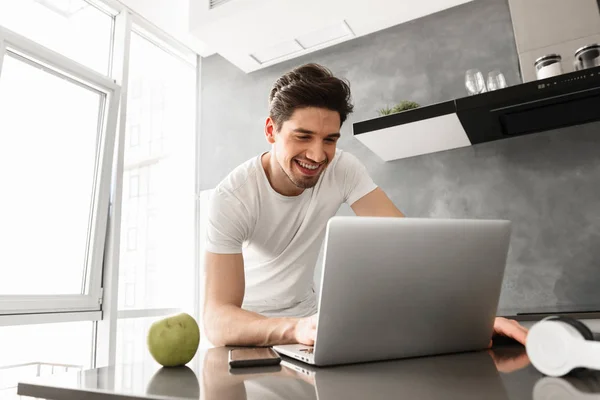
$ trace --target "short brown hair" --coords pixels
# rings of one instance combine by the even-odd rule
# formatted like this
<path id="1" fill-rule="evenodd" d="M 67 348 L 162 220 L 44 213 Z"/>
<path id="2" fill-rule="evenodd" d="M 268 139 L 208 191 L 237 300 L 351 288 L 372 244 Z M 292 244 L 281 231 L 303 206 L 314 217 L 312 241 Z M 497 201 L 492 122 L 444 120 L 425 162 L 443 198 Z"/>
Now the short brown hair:
<path id="1" fill-rule="evenodd" d="M 277 129 L 280 129 L 283 123 L 290 118 L 295 110 L 300 108 L 313 107 L 325 108 L 339 113 L 341 124 L 343 124 L 347 117 L 353 110 L 349 83 L 334 76 L 330 70 L 318 64 L 311 63 L 296 68 L 282 76 L 276 81 L 271 90 L 269 97 L 269 115 L 274 121 Z"/>

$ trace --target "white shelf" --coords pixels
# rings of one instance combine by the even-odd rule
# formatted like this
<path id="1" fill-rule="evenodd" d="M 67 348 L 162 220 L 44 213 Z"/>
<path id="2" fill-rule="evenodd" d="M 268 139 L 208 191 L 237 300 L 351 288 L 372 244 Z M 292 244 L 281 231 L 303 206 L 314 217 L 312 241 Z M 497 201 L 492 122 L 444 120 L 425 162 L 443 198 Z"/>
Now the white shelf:
<path id="1" fill-rule="evenodd" d="M 400 159 L 469 146 L 471 143 L 456 113 L 452 113 L 436 117 L 358 134 L 354 136 L 381 158 L 385 161 Z"/>

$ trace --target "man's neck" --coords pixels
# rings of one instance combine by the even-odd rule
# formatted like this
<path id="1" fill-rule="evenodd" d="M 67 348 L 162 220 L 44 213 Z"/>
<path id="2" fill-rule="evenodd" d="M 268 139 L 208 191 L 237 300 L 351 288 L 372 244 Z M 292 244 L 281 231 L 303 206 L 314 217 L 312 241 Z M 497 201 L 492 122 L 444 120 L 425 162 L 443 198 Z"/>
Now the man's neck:
<path id="1" fill-rule="evenodd" d="M 267 153 L 263 154 L 261 158 L 261 163 L 271 187 L 278 193 L 285 196 L 297 196 L 303 193 L 305 189 L 299 188 L 293 183 L 282 169 L 275 157 L 272 150 Z"/>

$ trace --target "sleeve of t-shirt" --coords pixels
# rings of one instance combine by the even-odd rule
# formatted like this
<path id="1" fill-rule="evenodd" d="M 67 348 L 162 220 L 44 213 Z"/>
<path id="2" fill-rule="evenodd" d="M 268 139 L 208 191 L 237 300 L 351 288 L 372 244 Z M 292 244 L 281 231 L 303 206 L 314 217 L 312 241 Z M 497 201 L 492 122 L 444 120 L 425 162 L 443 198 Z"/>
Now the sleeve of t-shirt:
<path id="1" fill-rule="evenodd" d="M 339 179 L 338 182 L 344 182 L 342 187 L 344 202 L 351 205 L 362 197 L 376 189 L 377 185 L 373 181 L 369 175 L 364 165 L 353 155 L 344 151 L 340 156 L 340 158 L 336 166 L 336 179 Z"/>
<path id="2" fill-rule="evenodd" d="M 207 251 L 218 254 L 237 254 L 242 253 L 242 247 L 247 235 L 247 213 L 245 207 L 234 194 L 216 188 L 210 197 L 208 212 L 206 238 L 205 247 Z"/>

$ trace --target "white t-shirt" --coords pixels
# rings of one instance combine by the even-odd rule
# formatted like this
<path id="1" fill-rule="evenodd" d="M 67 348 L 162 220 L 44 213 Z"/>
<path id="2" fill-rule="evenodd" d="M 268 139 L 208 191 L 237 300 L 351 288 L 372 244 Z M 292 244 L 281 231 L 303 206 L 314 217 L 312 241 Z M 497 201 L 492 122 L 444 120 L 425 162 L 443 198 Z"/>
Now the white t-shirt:
<path id="1" fill-rule="evenodd" d="M 335 215 L 342 203 L 352 204 L 376 188 L 366 169 L 355 156 L 337 149 L 334 158 L 322 174 L 316 185 L 297 196 L 285 196 L 278 193 L 271 187 L 261 162 L 262 155 L 249 160 L 232 171 L 216 188 L 210 200 L 206 237 L 206 251 L 219 254 L 243 254 L 245 277 L 245 294 L 242 308 L 268 316 L 287 316 L 302 317 L 314 314 L 317 308 L 315 291 L 313 287 L 313 276 L 328 220 Z"/>

